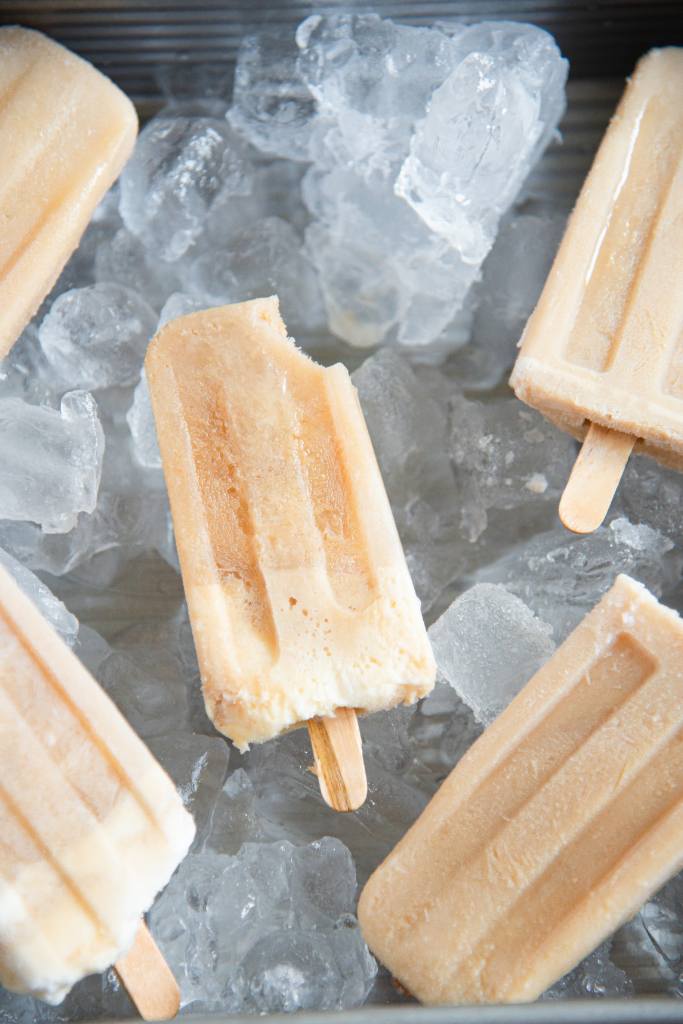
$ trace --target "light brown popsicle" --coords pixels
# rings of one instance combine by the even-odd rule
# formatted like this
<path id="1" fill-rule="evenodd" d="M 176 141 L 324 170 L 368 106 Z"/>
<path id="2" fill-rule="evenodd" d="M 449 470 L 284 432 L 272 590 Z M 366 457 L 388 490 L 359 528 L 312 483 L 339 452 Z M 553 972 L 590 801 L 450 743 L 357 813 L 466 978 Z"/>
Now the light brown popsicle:
<path id="1" fill-rule="evenodd" d="M 683 469 L 683 48 L 653 50 L 640 60 L 602 142 L 573 213 L 540 300 L 525 329 L 511 382 L 517 396 L 587 443 L 559 507 L 564 524 L 577 532 L 589 532 L 601 524 L 632 449 L 643 451 L 667 465 Z"/>
<path id="2" fill-rule="evenodd" d="M 81 237 L 98 202 L 118 176 L 133 147 L 137 132 L 137 118 L 133 105 L 113 83 L 87 62 L 38 32 L 18 27 L 0 28 L 0 266 L 0 359 L 6 354 L 53 285 Z"/>
<path id="3" fill-rule="evenodd" d="M 203 311 L 180 318 L 164 326 L 149 346 L 146 368 L 208 714 L 241 749 L 309 721 L 323 794 L 337 809 L 349 809 L 365 798 L 365 775 L 349 779 L 353 764 L 362 768 L 355 710 L 370 712 L 417 700 L 432 689 L 436 670 L 419 607 L 355 390 L 343 366 L 320 367 L 294 346 L 279 315 L 276 297 Z M 334 792 L 349 781 L 348 807 L 339 807 Z"/>
<path id="4" fill-rule="evenodd" d="M 630 917 L 683 863 L 683 621 L 630 578 L 620 575 L 609 592 L 464 756 L 411 829 L 367 882 L 359 903 L 359 921 L 369 947 L 411 993 L 428 1004 L 520 1002 L 534 1000 Z"/>
<path id="5" fill-rule="evenodd" d="M 172 782 L 99 686 L 6 572 L 0 567 L 0 950 L 0 983 L 13 991 L 30 993 L 52 1003 L 60 1002 L 72 985 L 88 974 L 103 971 L 120 959 L 122 979 L 142 1012 L 150 1017 L 171 1016 L 178 1010 L 178 988 L 140 920 L 184 856 L 194 836 L 194 825 Z M 146 967 L 143 978 L 134 972 L 144 951 Z"/>

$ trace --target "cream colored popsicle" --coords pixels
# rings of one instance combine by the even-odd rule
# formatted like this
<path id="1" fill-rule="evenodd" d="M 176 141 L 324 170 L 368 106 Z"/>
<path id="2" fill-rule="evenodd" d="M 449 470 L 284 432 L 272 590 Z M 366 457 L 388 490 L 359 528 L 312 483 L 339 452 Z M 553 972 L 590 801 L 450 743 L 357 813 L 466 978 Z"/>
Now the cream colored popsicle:
<path id="1" fill-rule="evenodd" d="M 105 970 L 129 949 L 138 931 L 141 918 L 187 851 L 194 834 L 193 822 L 169 779 L 102 690 L 0 566 L 0 889 L 0 983 L 13 991 L 29 993 L 56 1004 L 76 981 L 88 974 Z M 130 960 L 122 962 L 124 983 L 131 980 Z M 156 982 L 150 971 L 146 985 L 153 990 Z M 137 944 L 150 947 L 142 931 Z"/>
<path id="2" fill-rule="evenodd" d="M 38 32 L 16 27 L 0 28 L 0 358 L 6 354 L 49 291 L 76 246 L 99 201 L 117 177 L 134 146 L 138 119 L 132 104 L 114 84 L 87 62 Z"/>
<path id="3" fill-rule="evenodd" d="M 273 297 L 191 314 L 165 325 L 149 346 L 146 367 L 208 713 L 216 725 L 242 749 L 316 718 L 328 719 L 340 708 L 368 712 L 414 701 L 432 690 L 435 666 L 420 611 L 357 397 L 346 370 L 340 365 L 325 369 L 309 359 L 288 338 Z"/>
<path id="4" fill-rule="evenodd" d="M 677 468 L 683 468 L 683 48 L 652 50 L 639 63 L 604 138 L 581 193 L 538 305 L 525 329 L 511 383 L 518 397 L 579 438 L 587 436 L 587 450 L 577 465 L 560 509 L 564 524 L 578 532 L 589 532 L 602 522 L 632 447 Z"/>
<path id="5" fill-rule="evenodd" d="M 418 820 L 368 882 L 359 902 L 359 922 L 370 948 L 408 990 L 424 1003 L 500 1003 L 534 1000 L 632 915 L 683 863 L 683 621 L 630 578 L 620 575 L 610 591 L 459 762 Z"/>

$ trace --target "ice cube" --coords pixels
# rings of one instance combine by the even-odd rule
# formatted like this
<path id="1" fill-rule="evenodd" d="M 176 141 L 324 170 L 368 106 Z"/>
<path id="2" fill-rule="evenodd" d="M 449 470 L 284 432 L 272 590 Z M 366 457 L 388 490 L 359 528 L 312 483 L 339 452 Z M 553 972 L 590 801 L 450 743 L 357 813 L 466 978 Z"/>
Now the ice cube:
<path id="1" fill-rule="evenodd" d="M 191 280 L 194 291 L 204 297 L 207 305 L 246 300 L 266 295 L 277 294 L 283 319 L 293 334 L 314 330 L 323 324 L 324 316 L 315 267 L 302 249 L 302 242 L 296 231 L 285 221 L 277 217 L 268 217 L 236 232 L 230 240 L 230 247 L 227 251 L 219 250 L 205 252 L 192 265 Z"/>
<path id="2" fill-rule="evenodd" d="M 490 249 L 496 234 L 498 220 L 512 203 L 528 173 L 555 132 L 565 106 L 564 90 L 568 66 L 550 35 L 536 26 L 508 22 L 489 22 L 471 27 L 454 39 L 453 48 L 459 58 L 449 76 L 432 95 L 426 117 L 418 125 L 410 143 L 410 152 L 396 181 L 396 193 L 406 200 L 433 231 L 447 239 L 466 263 L 480 264 Z"/>
<path id="3" fill-rule="evenodd" d="M 39 335 L 42 348 L 55 374 L 65 386 L 98 389 L 135 383 L 139 377 L 146 348 L 154 330 L 157 318 L 153 310 L 142 297 L 130 289 L 115 283 L 101 282 L 91 286 L 66 292 L 57 298 L 40 325 Z"/>
<path id="4" fill-rule="evenodd" d="M 149 746 L 153 753 L 172 778 L 186 806 L 192 815 L 197 829 L 194 850 L 203 845 L 214 814 L 216 804 L 224 784 L 228 768 L 230 747 L 222 737 L 210 737 L 179 731 L 154 737 L 149 740 Z"/>
<path id="5" fill-rule="evenodd" d="M 144 297 L 148 304 L 157 309 L 161 307 L 170 294 L 178 289 L 179 283 L 175 265 L 162 262 L 155 255 L 145 248 L 139 238 L 125 228 L 121 228 L 112 236 L 107 238 L 98 246 L 95 257 L 95 279 L 100 282 L 115 282 L 137 292 Z"/>
<path id="6" fill-rule="evenodd" d="M 96 502 L 102 467 L 104 439 L 95 401 L 88 392 L 74 391 L 64 395 L 59 411 L 43 406 L 30 405 L 18 398 L 0 398 L 0 520 L 28 520 L 41 525 L 45 532 L 63 533 L 73 528 L 80 512 L 92 512 Z"/>
<path id="7" fill-rule="evenodd" d="M 251 192 L 245 196 L 235 196 L 228 193 L 218 195 L 212 207 L 211 215 L 205 227 L 205 236 L 214 247 L 226 249 L 230 247 L 233 235 L 269 217 L 279 217 L 298 231 L 302 232 L 310 218 L 302 200 L 301 185 L 305 165 L 284 159 L 262 158 L 254 162 L 250 178 Z"/>
<path id="8" fill-rule="evenodd" d="M 247 36 L 241 41 L 235 72 L 233 103 L 228 115 L 230 123 L 254 145 L 262 151 L 296 160 L 307 160 L 313 120 L 316 115 L 316 102 L 297 69 L 298 49 L 293 38 L 282 32 L 269 32 L 254 36 Z"/>
<path id="9" fill-rule="evenodd" d="M 208 847 L 218 853 L 236 854 L 244 842 L 260 842 L 282 838 L 282 828 L 274 825 L 259 813 L 256 791 L 252 782 L 246 771 L 240 768 L 230 774 L 217 800 L 212 813 L 207 843 Z"/>
<path id="10" fill-rule="evenodd" d="M 489 509 L 516 510 L 538 503 L 555 504 L 561 495 L 576 457 L 576 443 L 538 414 L 514 398 L 496 399 L 487 403 L 474 402 L 455 392 L 451 400 L 451 450 L 460 496 L 463 525 L 471 541 L 477 540 L 487 527 Z"/>
<path id="11" fill-rule="evenodd" d="M 78 636 L 79 626 L 78 620 L 38 577 L 7 552 L 0 548 L 0 563 L 10 574 L 24 593 L 31 599 L 43 616 L 71 647 L 75 644 Z"/>
<path id="12" fill-rule="evenodd" d="M 210 117 L 161 117 L 151 120 L 140 135 L 133 155 L 121 177 L 121 214 L 128 230 L 139 237 L 146 247 L 164 260 L 173 261 L 183 256 L 201 232 L 213 202 L 220 193 L 248 194 L 247 157 L 242 143 L 224 120 Z"/>
<path id="13" fill-rule="evenodd" d="M 671 965 L 680 969 L 683 962 L 683 920 L 680 909 L 683 905 L 683 877 L 679 874 L 667 883 L 641 910 L 641 918 L 649 938 L 655 948 Z"/>
<path id="14" fill-rule="evenodd" d="M 159 329 L 171 320 L 205 308 L 206 304 L 203 299 L 181 292 L 173 292 L 168 298 L 161 310 L 157 329 Z M 144 371 L 141 378 L 144 381 Z"/>
<path id="15" fill-rule="evenodd" d="M 452 41 L 439 30 L 402 26 L 373 14 L 330 14 L 309 16 L 297 29 L 296 40 L 300 49 L 299 72 L 318 102 L 320 117 L 316 129 L 321 137 L 317 144 L 324 150 L 319 158 L 355 164 L 362 175 L 386 177 L 394 172 L 407 152 L 412 128 L 416 120 L 422 117 L 434 89 L 446 78 L 452 63 Z"/>
<path id="16" fill-rule="evenodd" d="M 357 881 L 350 853 L 339 840 L 327 837 L 300 848 L 288 842 L 245 844 L 236 856 L 209 854 L 188 857 L 151 911 L 151 929 L 180 979 L 184 1003 L 196 1010 L 220 1009 L 235 1012 L 267 1012 L 332 1009 L 361 1005 L 375 978 L 377 966 L 364 944 L 353 913 Z"/>
<path id="17" fill-rule="evenodd" d="M 297 29 L 298 60 L 295 66 L 287 39 L 249 38 L 237 67 L 238 98 L 231 117 L 258 147 L 312 160 L 302 191 L 313 220 L 306 233 L 307 246 L 320 278 L 330 330 L 352 345 L 366 347 L 393 340 L 410 347 L 431 344 L 444 333 L 444 344 L 453 344 L 446 331 L 464 304 L 493 238 L 501 212 L 512 202 L 525 175 L 550 137 L 563 107 L 566 66 L 550 37 L 539 28 L 501 23 L 446 31 L 397 25 L 376 15 L 330 13 L 308 17 Z M 416 188 L 413 178 L 429 154 L 442 124 L 443 107 L 451 99 L 442 90 L 455 94 L 462 107 L 457 141 L 436 139 L 446 155 L 447 173 L 459 182 L 459 200 L 450 193 L 435 230 L 428 213 L 435 199 L 419 197 L 417 214 L 400 192 Z M 467 68 L 490 68 L 491 82 L 483 76 L 485 98 L 471 100 Z M 445 228 L 451 212 L 469 232 L 486 240 L 474 248 Z M 239 218 L 238 204 L 228 206 L 228 224 Z M 395 194 L 396 179 L 403 166 L 400 191 Z M 268 65 L 268 46 L 273 46 L 274 64 Z M 231 295 L 232 280 L 220 291 Z M 315 111 L 305 87 L 316 102 Z"/>
<path id="18" fill-rule="evenodd" d="M 478 584 L 468 590 L 454 601 L 447 610 L 428 630 L 440 675 L 455 689 L 460 697 L 472 710 L 477 720 L 487 726 L 505 708 L 536 671 L 553 653 L 552 627 L 537 617 L 526 604 L 503 587 L 495 584 Z"/>
<path id="19" fill-rule="evenodd" d="M 480 300 L 473 318 L 471 344 L 487 358 L 488 366 L 484 384 L 490 388 L 500 381 L 511 368 L 526 321 L 533 310 L 551 265 L 566 223 L 565 211 L 539 209 L 520 212 L 513 211 L 504 218 L 492 249 L 482 267 L 482 279 L 479 288 Z"/>
<path id="20" fill-rule="evenodd" d="M 458 551 L 460 537 L 458 493 L 448 452 L 448 412 L 446 403 L 417 376 L 405 358 L 387 347 L 366 360 L 351 377 L 357 389 L 414 582 L 425 608 L 429 607 L 462 567 Z"/>
<path id="21" fill-rule="evenodd" d="M 680 514 L 683 503 L 683 476 L 680 472 L 665 469 L 646 456 L 634 456 L 629 460 L 617 493 L 616 502 L 627 518 L 636 523 L 644 523 L 658 530 L 670 538 L 680 547 L 683 542 L 683 519 Z"/>
<path id="22" fill-rule="evenodd" d="M 194 701 L 200 699 L 197 688 L 188 686 L 188 679 L 178 652 L 173 642 L 177 626 L 173 619 L 163 624 L 141 622 L 117 636 L 110 654 L 98 669 L 97 677 L 134 729 L 144 737 L 161 737 L 188 727 L 192 719 Z"/>
<path id="23" fill-rule="evenodd" d="M 500 583 L 520 598 L 540 617 L 553 626 L 555 641 L 561 642 L 611 586 L 617 573 L 626 573 L 641 581 L 657 596 L 670 592 L 679 578 L 682 558 L 673 549 L 673 542 L 645 524 L 634 525 L 624 518 L 618 518 L 585 537 L 578 537 L 558 528 L 537 535 L 527 542 L 513 549 L 495 562 L 475 572 L 471 578 L 477 582 Z"/>
<path id="24" fill-rule="evenodd" d="M 396 341 L 408 347 L 420 347 L 434 341 L 456 315 L 478 273 L 478 267 L 467 266 L 448 244 L 428 230 L 411 209 L 393 195 L 381 182 L 365 182 L 355 171 L 343 165 L 322 173 L 310 170 L 304 180 L 303 194 L 306 204 L 315 217 L 305 234 L 310 256 L 319 273 L 330 330 L 356 347 L 369 347 L 385 341 Z"/>
<path id="25" fill-rule="evenodd" d="M 613 963 L 610 957 L 611 944 L 609 940 L 596 949 L 575 968 L 561 979 L 544 994 L 543 999 L 578 998 L 582 997 L 603 998 L 615 998 L 633 995 L 633 985 L 627 974 Z"/>
<path id="26" fill-rule="evenodd" d="M 156 432 L 154 416 L 145 373 L 143 372 L 139 382 L 135 389 L 133 401 L 126 417 L 131 433 L 135 457 L 141 466 L 152 469 L 160 469 L 162 464 Z"/>

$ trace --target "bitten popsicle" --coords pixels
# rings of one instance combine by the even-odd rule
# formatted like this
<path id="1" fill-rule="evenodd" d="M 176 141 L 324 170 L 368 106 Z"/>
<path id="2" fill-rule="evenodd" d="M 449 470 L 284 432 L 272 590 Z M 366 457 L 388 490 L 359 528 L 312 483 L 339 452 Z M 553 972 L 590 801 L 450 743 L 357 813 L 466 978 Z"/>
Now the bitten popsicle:
<path id="1" fill-rule="evenodd" d="M 178 987 L 140 919 L 189 849 L 195 827 L 171 781 L 102 690 L 6 572 L 0 567 L 0 904 L 0 982 L 9 989 L 58 1003 L 81 977 L 107 969 L 113 962 L 142 1015 L 151 1020 L 173 1016 L 178 1010 Z M 140 961 L 148 966 L 143 978 L 135 970 Z"/>
<path id="2" fill-rule="evenodd" d="M 535 999 L 629 918 L 683 863 L 683 621 L 630 578 L 620 575 L 609 592 L 464 756 L 411 829 L 367 882 L 359 903 L 359 921 L 369 947 L 413 995 L 428 1004 L 521 1002 Z"/>
<path id="3" fill-rule="evenodd" d="M 132 150 L 137 132 L 137 118 L 133 105 L 117 87 L 90 64 L 38 32 L 18 27 L 0 28 L 0 240 L 0 359 L 6 354 L 49 291 L 76 246 L 98 202 L 117 177 Z"/>
<path id="4" fill-rule="evenodd" d="M 683 468 L 683 48 L 651 50 L 639 63 L 602 142 L 573 213 L 540 300 L 525 329 L 511 384 L 519 398 L 537 408 L 560 427 L 585 440 L 559 509 L 566 527 L 581 533 L 590 532 L 602 522 L 633 447 L 679 469 Z"/>
<path id="5" fill-rule="evenodd" d="M 207 711 L 216 725 L 242 749 L 308 722 L 323 795 L 337 809 L 353 809 L 365 799 L 366 786 L 355 711 L 370 712 L 412 702 L 432 690 L 435 666 L 420 611 L 355 390 L 341 364 L 325 369 L 300 352 L 287 335 L 274 296 L 184 316 L 164 326 L 149 346 L 146 367 L 186 593 L 201 670 Z"/>

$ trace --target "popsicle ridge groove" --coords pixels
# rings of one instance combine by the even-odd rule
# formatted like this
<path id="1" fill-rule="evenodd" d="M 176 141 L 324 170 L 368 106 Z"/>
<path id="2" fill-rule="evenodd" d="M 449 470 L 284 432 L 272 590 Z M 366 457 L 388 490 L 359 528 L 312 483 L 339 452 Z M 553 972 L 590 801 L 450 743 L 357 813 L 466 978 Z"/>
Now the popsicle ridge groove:
<path id="1" fill-rule="evenodd" d="M 680 147 L 662 152 L 659 137 L 659 110 L 651 104 L 641 112 L 634 131 L 635 143 L 623 178 L 620 183 L 610 216 L 591 261 L 590 274 L 575 321 L 570 330 L 566 352 L 569 360 L 598 372 L 607 372 L 613 363 L 634 296 L 638 278 L 642 271 L 661 211 L 672 185 L 680 158 Z M 635 182 L 651 178 L 654 173 L 657 182 L 648 181 L 648 188 L 637 190 L 639 207 L 634 207 Z M 659 152 L 660 160 L 652 162 L 652 151 Z M 596 273 L 609 263 L 610 273 Z M 597 311 L 601 322 L 595 320 Z"/>
<path id="2" fill-rule="evenodd" d="M 113 756 L 96 730 L 90 728 L 87 718 L 74 703 L 40 653 L 27 637 L 21 624 L 15 620 L 10 620 L 4 608 L 0 604 L 0 620 L 10 632 L 14 633 L 26 656 L 37 663 L 45 681 L 57 695 L 95 747 L 103 760 L 111 769 L 118 779 L 122 787 L 132 795 L 147 818 L 156 829 L 163 834 L 163 830 L 159 822 L 157 814 L 144 798 L 141 792 L 118 759 Z"/>
<path id="3" fill-rule="evenodd" d="M 198 396 L 187 383 L 177 379 L 175 368 L 171 366 L 177 398 L 182 414 L 181 419 L 191 428 L 186 432 L 187 444 L 194 454 L 190 464 L 196 487 L 206 511 L 203 520 L 220 580 L 225 584 L 229 578 L 239 585 L 238 599 L 251 626 L 259 631 L 268 644 L 273 657 L 277 649 L 275 623 L 265 582 L 254 543 L 255 527 L 238 468 L 240 456 L 237 439 L 229 421 L 222 384 L 219 380 L 203 381 L 204 393 Z M 202 473 L 197 472 L 196 466 L 202 466 Z"/>
<path id="4" fill-rule="evenodd" d="M 605 370 L 611 370 L 620 351 L 624 331 L 632 311 L 638 304 L 638 284 L 647 268 L 648 258 L 657 240 L 657 230 L 661 224 L 683 155 L 683 123 L 681 143 L 672 155 L 666 178 L 657 194 L 657 202 L 644 230 L 644 238 L 638 249 L 638 256 L 624 305 L 618 332 L 612 339 L 605 363 Z M 653 329 L 650 334 L 656 334 Z M 651 319 L 651 326 L 655 326 Z"/>
<path id="5" fill-rule="evenodd" d="M 557 778 L 587 742 L 601 730 L 651 678 L 654 666 L 646 652 L 631 647 L 631 638 L 620 637 L 609 647 L 602 651 L 596 661 L 566 693 L 535 723 L 533 728 L 479 784 L 468 796 L 470 815 L 476 815 L 477 805 L 489 810 L 487 826 L 480 822 L 469 848 L 465 847 L 457 865 L 457 874 L 475 865 L 488 845 L 503 835 L 512 823 L 520 817 L 541 791 Z M 595 698 L 592 718 L 586 717 L 584 730 L 570 736 L 564 732 L 563 725 L 579 692 L 589 690 Z M 622 697 L 617 703 L 603 685 L 599 667 L 608 665 L 617 645 L 624 655 L 621 675 Z M 551 727 L 554 721 L 557 741 L 550 751 L 545 770 L 540 770 L 534 747 L 537 737 Z M 489 809 L 491 794 L 504 793 L 506 775 L 518 783 L 517 799 L 506 805 L 503 797 Z M 455 817 L 442 827 L 446 832 L 458 829 L 459 843 L 463 845 L 464 833 L 460 821 Z M 425 919 L 442 899 L 439 891 L 435 891 L 430 902 L 425 903 Z M 412 919 L 405 926 L 412 928 L 418 923 Z"/>
<path id="6" fill-rule="evenodd" d="M 584 744 L 624 708 L 626 704 L 650 678 L 654 668 L 648 655 L 639 649 L 633 651 L 633 658 L 625 657 L 621 675 L 622 697 L 616 701 L 601 684 L 600 665 L 607 666 L 617 644 L 628 654 L 634 641 L 627 637 L 620 637 L 600 653 L 593 664 L 536 723 L 533 727 L 477 786 L 467 799 L 472 804 L 478 799 L 485 808 L 489 800 L 489 793 L 503 792 L 502 783 L 507 775 L 521 777 L 529 755 L 534 755 L 536 738 L 555 723 L 557 741 L 552 749 L 545 773 L 537 768 L 532 783 L 529 777 L 516 803 L 505 807 L 506 822 L 502 825 L 493 809 L 489 816 L 490 831 L 478 829 L 474 844 L 459 863 L 458 870 L 476 859 L 487 844 L 501 834 L 513 816 L 519 815 L 538 792 L 541 785 L 546 785 L 559 774 L 569 761 L 582 749 Z M 599 718 L 593 721 L 585 732 L 574 732 L 571 738 L 563 732 L 563 723 L 577 695 L 590 688 L 596 698 L 594 709 L 603 708 Z"/>
<path id="7" fill-rule="evenodd" d="M 113 937 L 78 886 L 53 855 L 48 844 L 45 843 L 40 835 L 22 811 L 19 805 L 14 801 L 0 781 L 0 798 L 35 846 L 50 866 L 52 870 L 72 896 L 83 912 L 93 923 L 98 931 Z"/>
<path id="8" fill-rule="evenodd" d="M 637 789 L 646 790 L 648 813 L 644 820 L 641 816 L 633 828 L 640 846 L 679 807 L 683 792 L 683 753 L 678 749 L 677 779 L 672 792 L 661 793 L 661 760 L 671 775 L 672 753 L 682 746 L 683 728 L 680 723 L 659 747 L 649 752 L 648 756 L 625 786 L 616 788 L 611 798 L 584 826 L 533 882 L 519 891 L 518 897 L 493 923 L 471 954 L 471 963 L 483 962 L 482 976 L 489 970 L 497 983 L 500 978 L 500 964 L 495 964 L 495 954 L 487 954 L 486 949 L 493 932 L 500 933 L 501 927 L 512 930 L 519 949 L 523 943 L 531 946 L 530 955 L 540 951 L 544 944 L 553 942 L 552 934 L 559 933 L 580 910 L 571 887 L 566 883 L 579 869 L 582 873 L 593 870 L 590 889 L 581 902 L 597 899 L 601 889 L 631 854 L 631 850 L 625 853 L 618 847 L 613 856 L 608 846 L 604 846 L 602 859 L 592 854 L 593 863 L 589 865 L 583 860 L 579 866 L 576 861 L 589 834 L 598 832 L 606 836 L 617 826 L 609 820 L 620 815 L 616 801 L 627 798 L 629 793 Z M 555 922 L 551 931 L 544 931 L 544 911 L 551 901 L 555 910 L 561 905 L 561 918 Z M 523 899 L 525 906 L 525 927 L 521 930 L 514 912 Z M 529 915 L 535 909 L 537 927 L 530 926 Z M 481 992 L 486 996 L 488 990 L 485 981 Z M 627 776 L 624 770 L 619 780 L 619 785 Z M 614 921 L 614 928 L 622 922 Z"/>
<path id="9" fill-rule="evenodd" d="M 312 397 L 302 411 L 309 431 L 315 421 L 315 451 L 300 438 L 298 446 L 303 470 L 326 562 L 329 584 L 339 606 L 350 611 L 364 611 L 375 597 L 375 582 L 370 570 L 367 550 L 359 528 L 357 512 L 345 498 L 350 489 L 341 447 L 337 441 L 329 403 L 323 397 L 316 402 Z"/>
<path id="10" fill-rule="evenodd" d="M 621 814 L 621 803 L 628 791 L 640 787 L 645 789 L 647 814 L 653 806 L 658 817 L 657 801 L 661 798 L 661 761 L 671 775 L 672 747 L 678 754 L 676 789 L 672 800 L 679 799 L 683 781 L 683 748 L 678 750 L 683 729 L 679 716 L 662 734 L 656 743 L 644 751 L 645 756 L 624 762 L 617 786 L 612 785 L 604 795 L 598 797 L 588 816 L 582 820 L 580 807 L 573 809 L 562 801 L 563 781 L 557 774 L 533 794 L 538 803 L 548 805 L 548 791 L 551 786 L 556 790 L 554 806 L 557 810 L 566 846 L 558 853 L 557 844 L 545 844 L 537 849 L 537 864 L 530 861 L 510 876 L 515 863 L 506 850 L 505 838 L 514 846 L 514 831 L 535 834 L 533 808 L 525 807 L 509 821 L 495 838 L 500 840 L 499 848 L 490 850 L 486 859 L 486 873 L 509 878 L 505 893 L 489 926 L 477 934 L 475 921 L 470 921 L 467 934 L 468 946 L 465 956 L 457 959 L 458 971 L 467 965 L 466 976 L 474 965 L 482 962 L 494 930 L 499 940 L 502 928 L 514 929 L 517 925 L 515 909 L 523 900 L 525 908 L 525 927 L 518 937 L 518 943 L 524 941 L 534 900 L 536 904 L 538 932 L 543 932 L 545 914 L 549 906 L 556 908 L 560 900 L 564 900 L 568 911 L 575 902 L 573 892 L 566 880 L 576 874 L 575 858 L 589 848 L 585 842 L 586 835 L 600 830 L 600 825 L 610 818 Z M 610 862 L 609 844 L 604 841 L 599 858 L 592 847 L 591 859 L 581 866 L 580 877 L 594 876 L 592 890 L 597 886 L 600 878 L 611 873 L 621 856 Z M 583 759 L 586 765 L 577 765 L 588 783 L 591 762 L 599 766 L 599 761 L 584 744 Z M 621 822 L 618 828 L 603 828 L 604 835 L 623 836 L 630 823 Z M 642 830 L 643 816 L 629 826 L 640 836 Z M 632 702 L 648 683 L 647 679 L 628 699 Z M 437 917 L 449 912 L 449 906 L 437 908 Z M 453 890 L 448 899 L 458 900 L 458 890 Z M 600 728 L 603 732 L 611 727 L 609 720 Z M 459 877 L 461 894 L 465 879 Z M 458 874 L 462 875 L 464 864 L 458 866 Z M 476 878 L 470 878 L 470 887 L 476 883 Z M 633 711 L 639 717 L 640 708 Z"/>
<path id="11" fill-rule="evenodd" d="M 39 210 L 39 213 L 30 230 L 23 234 L 21 243 L 12 248 L 11 256 L 0 266 L 0 277 L 5 277 L 10 275 L 25 256 L 56 215 L 63 214 L 64 210 L 69 207 L 73 199 L 83 193 L 86 182 L 92 182 L 100 165 L 99 159 L 95 165 L 81 166 L 81 173 L 79 177 L 73 176 L 64 191 L 53 196 L 49 204 Z M 108 145 L 113 148 L 115 137 L 113 132 L 109 139 Z M 58 134 L 55 139 L 56 148 L 63 146 Z M 0 203 L 4 200 L 0 194 Z"/>
<path id="12" fill-rule="evenodd" d="M 30 64 L 26 66 L 20 74 L 16 76 L 11 84 L 7 87 L 3 87 L 1 80 L 0 83 L 0 118 L 0 138 L 6 127 L 2 124 L 2 119 L 9 110 L 15 98 L 21 90 L 23 90 L 28 79 L 33 73 L 38 62 L 37 57 Z"/>

